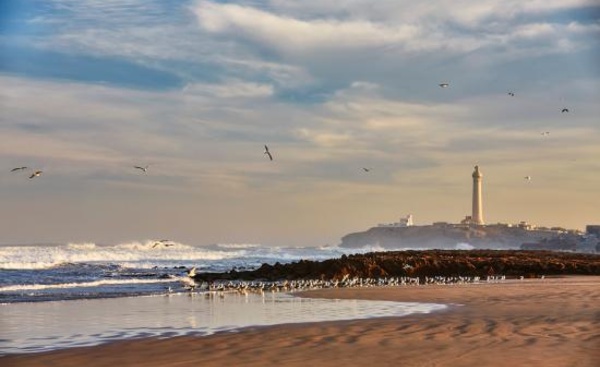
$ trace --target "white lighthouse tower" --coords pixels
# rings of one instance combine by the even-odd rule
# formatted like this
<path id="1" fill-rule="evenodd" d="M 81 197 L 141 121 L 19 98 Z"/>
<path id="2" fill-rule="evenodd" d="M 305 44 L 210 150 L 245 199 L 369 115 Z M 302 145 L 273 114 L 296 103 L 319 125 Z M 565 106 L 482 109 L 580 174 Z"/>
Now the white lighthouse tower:
<path id="1" fill-rule="evenodd" d="M 483 217 L 482 198 L 482 179 L 483 175 L 479 170 L 479 166 L 475 165 L 474 170 L 472 175 L 473 179 L 473 186 L 472 209 L 472 224 L 483 225 L 484 223 Z"/>

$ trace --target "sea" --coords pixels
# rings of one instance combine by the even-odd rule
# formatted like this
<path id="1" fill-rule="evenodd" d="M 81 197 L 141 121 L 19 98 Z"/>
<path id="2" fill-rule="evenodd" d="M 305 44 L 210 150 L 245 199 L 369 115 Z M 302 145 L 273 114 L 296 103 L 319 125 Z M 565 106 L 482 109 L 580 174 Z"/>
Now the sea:
<path id="1" fill-rule="evenodd" d="M 344 254 L 363 253 L 373 251 L 384 251 L 380 248 L 369 246 L 357 249 L 351 249 L 334 246 L 318 247 L 270 247 L 257 244 L 218 244 L 200 246 L 162 240 L 149 240 L 111 245 L 85 243 L 18 245 L 0 245 L 0 303 L 31 302 L 137 296 L 162 294 L 169 288 L 173 291 L 183 291 L 181 281 L 194 266 L 197 272 L 223 272 L 233 270 L 253 270 L 265 263 L 272 265 L 278 262 L 283 264 L 301 260 L 322 260 L 340 257 Z"/>
<path id="2" fill-rule="evenodd" d="M 447 306 L 436 304 L 349 300 L 330 300 L 303 298 L 284 292 L 226 292 L 189 292 L 184 287 L 190 269 L 195 267 L 197 272 L 215 272 L 253 270 L 264 264 L 288 263 L 300 260 L 324 260 L 351 254 L 385 250 L 371 246 L 349 249 L 335 246 L 315 247 L 271 247 L 258 244 L 218 244 L 201 246 L 168 241 L 145 240 L 110 245 L 90 243 L 15 245 L 0 245 L 0 355 L 19 353 L 35 353 L 58 349 L 94 345 L 126 339 L 150 337 L 171 337 L 181 335 L 208 335 L 220 332 L 232 332 L 247 327 L 289 323 L 331 321 L 380 317 L 397 317 L 440 310 Z"/>

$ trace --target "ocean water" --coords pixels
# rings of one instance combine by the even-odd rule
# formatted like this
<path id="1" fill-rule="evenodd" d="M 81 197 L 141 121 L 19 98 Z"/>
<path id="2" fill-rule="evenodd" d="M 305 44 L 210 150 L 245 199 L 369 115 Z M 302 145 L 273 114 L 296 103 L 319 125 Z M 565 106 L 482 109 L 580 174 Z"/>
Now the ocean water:
<path id="1" fill-rule="evenodd" d="M 359 319 L 378 317 L 400 317 L 417 313 L 427 313 L 445 309 L 444 304 L 406 303 L 382 301 L 312 299 L 295 297 L 288 294 L 270 292 L 241 294 L 237 292 L 228 292 L 217 295 L 211 293 L 190 295 L 185 293 L 167 295 L 43 302 L 5 304 L 0 306 L 0 318 L 2 325 L 0 341 L 0 355 L 26 353 L 33 353 L 66 348 L 95 345 L 118 340 L 153 337 L 166 338 L 184 335 L 204 336 L 220 332 L 233 332 L 246 327 L 282 324 Z"/>
<path id="2" fill-rule="evenodd" d="M 189 268 L 196 267 L 198 272 L 221 272 L 233 269 L 250 270 L 267 263 L 286 263 L 302 259 L 321 260 L 339 257 L 344 254 L 362 253 L 383 250 L 378 248 L 346 249 L 335 247 L 311 248 L 274 248 L 250 244 L 222 244 L 210 246 L 196 246 L 170 242 L 143 241 L 113 245 L 80 244 L 0 246 L 0 355 L 15 353 L 31 353 L 63 348 L 94 345 L 116 340 L 147 337 L 171 337 L 181 335 L 208 335 L 217 332 L 234 331 L 244 327 L 288 323 L 330 321 L 379 317 L 395 317 L 444 309 L 445 305 L 431 304 L 350 300 L 322 300 L 295 297 L 287 293 L 269 292 L 187 292 L 183 286 Z"/>
<path id="3" fill-rule="evenodd" d="M 321 260 L 339 257 L 344 254 L 361 253 L 383 249 L 368 247 L 360 249 L 345 249 L 337 247 L 299 248 L 268 247 L 252 244 L 220 244 L 208 246 L 198 246 L 172 242 L 150 241 L 124 243 L 115 245 L 101 245 L 90 243 L 76 243 L 53 245 L 0 245 L 0 303 L 29 302 L 136 296 L 163 294 L 169 287 L 176 292 L 183 291 L 182 283 L 188 269 L 196 267 L 198 272 L 220 272 L 232 270 L 252 270 L 264 264 L 287 263 L 302 259 L 311 260 Z"/>

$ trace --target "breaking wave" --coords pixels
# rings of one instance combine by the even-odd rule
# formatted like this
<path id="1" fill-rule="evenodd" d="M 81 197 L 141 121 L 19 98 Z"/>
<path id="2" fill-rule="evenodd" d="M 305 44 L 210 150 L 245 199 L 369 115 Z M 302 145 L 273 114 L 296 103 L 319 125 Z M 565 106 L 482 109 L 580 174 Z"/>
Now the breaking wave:
<path id="1" fill-rule="evenodd" d="M 149 240 L 145 241 L 135 241 L 112 245 L 89 243 L 70 243 L 63 245 L 18 245 L 0 246 L 0 269 L 9 270 L 33 270 L 50 269 L 72 264 L 110 265 L 128 268 L 146 269 L 170 267 L 193 266 L 208 269 L 214 264 L 220 267 L 214 271 L 219 271 L 226 267 L 241 266 L 257 266 L 264 262 L 290 262 L 302 259 L 311 260 L 321 260 L 339 257 L 345 254 L 361 253 L 386 250 L 378 246 L 368 246 L 357 249 L 342 248 L 335 246 L 295 248 L 277 247 L 269 247 L 258 244 L 219 244 L 208 246 L 198 246 L 163 240 Z"/>
<path id="2" fill-rule="evenodd" d="M 101 286 L 137 284 L 171 283 L 178 280 L 169 278 L 169 279 L 108 279 L 86 282 L 78 282 L 55 284 L 25 284 L 0 287 L 0 292 L 9 292 L 30 291 L 54 289 L 76 288 L 95 287 Z"/>

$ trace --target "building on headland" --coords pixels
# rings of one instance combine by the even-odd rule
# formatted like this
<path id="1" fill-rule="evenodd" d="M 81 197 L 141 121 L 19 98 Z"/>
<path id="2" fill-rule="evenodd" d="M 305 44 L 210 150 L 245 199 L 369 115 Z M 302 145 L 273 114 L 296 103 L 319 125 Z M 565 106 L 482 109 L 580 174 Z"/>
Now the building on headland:
<path id="1" fill-rule="evenodd" d="M 402 248 L 406 249 L 411 248 L 419 249 L 426 248 L 457 249 L 459 245 L 466 244 L 474 248 L 483 249 L 516 249 L 591 252 L 600 252 L 600 225 L 588 225 L 586 233 L 576 230 L 569 230 L 562 227 L 543 227 L 523 221 L 513 224 L 505 223 L 485 224 L 483 212 L 482 189 L 482 175 L 479 166 L 475 166 L 472 175 L 472 213 L 464 218 L 460 223 L 441 221 L 434 222 L 430 225 L 414 225 L 412 215 L 400 218 L 399 222 L 379 225 L 362 232 L 352 233 L 342 237 L 341 247 L 362 247 L 368 245 L 375 245 L 392 249 Z"/>
<path id="2" fill-rule="evenodd" d="M 527 230 L 531 230 L 535 229 L 535 226 L 525 221 L 522 221 L 518 223 L 517 227 L 523 229 Z"/>
<path id="3" fill-rule="evenodd" d="M 480 170 L 478 165 L 476 165 L 472 174 L 473 181 L 472 192 L 472 213 L 470 216 L 466 216 L 460 223 L 464 225 L 484 225 L 485 223 L 483 217 L 482 190 L 482 180 L 483 176 Z"/>
<path id="4" fill-rule="evenodd" d="M 482 225 L 484 224 L 483 216 L 482 197 L 482 178 L 483 176 L 479 169 L 478 165 L 474 166 L 474 171 L 472 175 L 473 181 L 473 187 L 472 210 L 472 218 L 473 224 Z"/>
<path id="5" fill-rule="evenodd" d="M 414 225 L 413 221 L 413 217 L 411 213 L 405 217 L 401 217 L 399 221 L 400 222 L 379 224 L 378 227 L 409 227 Z"/>

